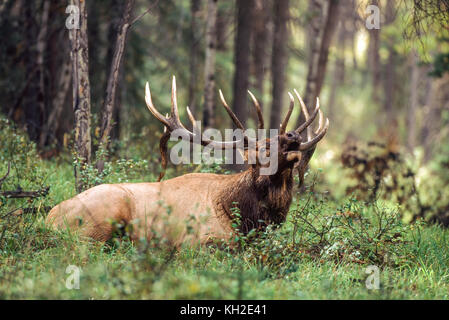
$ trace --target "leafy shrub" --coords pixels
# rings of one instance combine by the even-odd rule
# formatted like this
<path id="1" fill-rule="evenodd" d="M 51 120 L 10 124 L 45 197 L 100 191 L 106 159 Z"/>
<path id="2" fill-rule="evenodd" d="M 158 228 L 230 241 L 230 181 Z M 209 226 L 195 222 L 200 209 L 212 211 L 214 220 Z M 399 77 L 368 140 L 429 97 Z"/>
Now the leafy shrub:
<path id="1" fill-rule="evenodd" d="M 30 190 L 39 189 L 45 184 L 46 175 L 41 165 L 39 165 L 41 161 L 37 152 L 35 143 L 29 140 L 25 132 L 20 130 L 9 120 L 0 117 L 0 134 L 2 138 L 0 140 L 0 176 L 7 172 L 7 167 L 10 162 L 11 168 L 10 173 L 3 183 L 1 188 L 4 190 L 26 189 Z"/>
<path id="2" fill-rule="evenodd" d="M 353 199 L 349 199 L 342 205 L 335 208 L 328 205 L 323 196 L 313 192 L 313 182 L 306 198 L 302 199 L 297 194 L 297 199 L 290 212 L 287 224 L 279 229 L 274 226 L 270 226 L 265 230 L 256 234 L 249 234 L 244 238 L 239 234 L 235 239 L 249 241 L 250 245 L 242 245 L 244 259 L 250 261 L 264 270 L 271 276 L 279 277 L 295 271 L 301 260 L 311 260 L 319 262 L 332 261 L 337 264 L 345 263 L 368 264 L 375 264 L 379 266 L 394 266 L 400 263 L 408 244 L 404 238 L 410 227 L 402 222 L 401 217 L 396 209 L 391 209 L 385 206 L 380 207 L 377 201 L 366 203 Z"/>
<path id="3" fill-rule="evenodd" d="M 404 218 L 409 221 L 415 221 L 421 218 L 433 223 L 439 223 L 445 226 L 449 226 L 449 200 L 447 196 L 449 183 L 448 167 L 449 149 L 442 149 L 428 167 L 431 168 L 423 175 L 419 176 L 414 168 L 404 158 L 401 154 L 382 144 L 372 142 L 365 145 L 351 145 L 342 152 L 341 161 L 346 171 L 352 179 L 352 184 L 347 187 L 346 191 L 347 195 L 352 195 L 363 201 L 372 201 L 381 198 L 395 204 L 400 204 L 399 211 Z M 420 171 L 425 171 L 426 167 L 421 167 Z"/>

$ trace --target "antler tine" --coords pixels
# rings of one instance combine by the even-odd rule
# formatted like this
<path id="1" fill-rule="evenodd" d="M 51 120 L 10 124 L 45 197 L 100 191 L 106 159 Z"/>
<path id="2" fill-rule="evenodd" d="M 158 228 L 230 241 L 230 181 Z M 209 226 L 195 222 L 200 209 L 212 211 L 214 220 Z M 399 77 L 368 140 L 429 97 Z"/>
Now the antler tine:
<path id="1" fill-rule="evenodd" d="M 151 94 L 149 86 L 149 84 L 147 81 L 145 88 L 145 99 L 147 107 L 152 114 L 161 122 L 167 127 L 171 126 L 170 125 L 168 121 L 164 116 L 160 114 L 154 106 L 152 101 Z"/>
<path id="2" fill-rule="evenodd" d="M 192 113 L 191 112 L 189 107 L 187 105 L 186 109 L 187 113 L 189 119 L 192 124 L 194 131 L 197 131 L 198 129 L 196 125 L 196 121 Z"/>
<path id="3" fill-rule="evenodd" d="M 313 132 L 312 125 L 311 123 L 308 127 L 307 125 L 307 134 L 308 140 L 312 139 L 313 135 Z M 320 111 L 319 107 L 320 107 L 319 101 L 319 97 L 317 97 L 316 100 L 316 108 L 314 109 L 318 110 L 318 114 Z"/>
<path id="4" fill-rule="evenodd" d="M 309 129 L 310 124 L 313 122 L 317 115 L 320 107 L 319 103 L 319 99 L 317 97 L 317 101 L 316 106 L 311 116 L 309 116 L 309 114 L 307 110 L 307 108 L 299 94 L 295 89 L 294 91 L 299 100 L 306 119 L 306 121 L 299 127 L 296 130 L 297 133 L 301 133 L 303 131 L 307 128 L 308 128 L 307 135 L 309 140 L 310 139 L 312 135 L 312 130 L 311 128 Z"/>
<path id="5" fill-rule="evenodd" d="M 319 111 L 319 125 L 316 131 L 315 130 L 315 134 L 317 134 L 323 129 L 324 117 L 323 113 L 320 109 Z"/>
<path id="6" fill-rule="evenodd" d="M 167 126 L 164 126 L 164 133 L 168 132 L 167 131 Z M 167 114 L 166 112 L 166 118 L 170 117 L 169 116 L 168 112 Z"/>
<path id="7" fill-rule="evenodd" d="M 242 130 L 244 131 L 245 129 L 243 125 L 239 120 L 237 117 L 230 108 L 225 100 L 222 92 L 221 89 L 219 91 L 220 99 L 224 107 L 231 118 L 236 126 Z"/>
<path id="8" fill-rule="evenodd" d="M 155 117 L 165 125 L 165 129 L 160 142 L 160 148 L 163 160 L 166 154 L 168 137 L 170 137 L 171 133 L 176 130 L 182 130 L 177 133 L 182 134 L 189 139 L 190 142 L 195 142 L 195 138 L 196 134 L 185 128 L 185 127 L 180 120 L 177 103 L 176 90 L 176 80 L 173 75 L 171 100 L 172 104 L 170 117 L 165 117 L 160 114 L 154 106 L 151 97 L 151 95 L 148 82 L 146 83 L 145 94 L 145 100 L 148 108 Z M 226 149 L 233 148 L 237 148 L 242 141 L 241 140 L 233 141 L 219 141 L 207 139 L 201 136 L 201 133 L 197 133 L 201 138 L 199 142 L 202 146 L 211 145 L 217 148 Z M 187 106 L 187 112 L 190 120 L 194 126 L 194 130 L 196 128 L 195 123 L 195 119 Z M 235 123 L 241 125 L 238 127 L 244 128 L 226 104 L 228 112 L 238 122 Z"/>
<path id="9" fill-rule="evenodd" d="M 172 117 L 180 124 L 181 122 L 179 116 L 177 101 L 176 79 L 174 75 L 173 74 L 172 82 L 172 86 L 171 103 L 171 117 Z"/>
<path id="10" fill-rule="evenodd" d="M 280 127 L 280 134 L 284 134 L 286 130 L 288 123 L 294 107 L 294 99 L 293 95 L 289 92 L 288 93 L 290 99 L 290 103 L 288 111 Z"/>
<path id="11" fill-rule="evenodd" d="M 301 109 L 304 114 L 306 120 L 308 120 L 310 116 L 307 108 L 304 102 L 296 89 L 294 89 L 294 92 L 300 102 Z"/>
<path id="12" fill-rule="evenodd" d="M 323 138 L 327 131 L 329 126 L 329 119 L 326 118 L 326 122 L 324 127 L 319 134 L 312 139 L 304 143 L 301 143 L 300 146 L 300 150 L 303 151 L 311 148 Z"/>
<path id="13" fill-rule="evenodd" d="M 303 111 L 304 115 L 306 121 L 310 119 L 310 116 L 307 107 L 296 89 L 294 89 L 294 91 L 300 102 L 302 113 Z M 308 125 L 307 128 L 307 138 L 308 140 L 312 139 L 312 130 L 310 127 L 310 125 Z"/>
<path id="14" fill-rule="evenodd" d="M 250 90 L 248 90 L 248 92 L 252 100 L 254 106 L 256 110 L 258 118 L 258 129 L 264 129 L 264 123 L 263 114 L 259 103 L 253 94 L 252 94 Z"/>

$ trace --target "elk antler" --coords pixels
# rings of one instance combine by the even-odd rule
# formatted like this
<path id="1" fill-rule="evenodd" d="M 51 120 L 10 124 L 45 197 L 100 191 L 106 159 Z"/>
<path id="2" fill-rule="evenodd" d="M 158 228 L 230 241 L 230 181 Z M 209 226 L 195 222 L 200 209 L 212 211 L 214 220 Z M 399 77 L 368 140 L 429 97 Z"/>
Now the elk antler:
<path id="1" fill-rule="evenodd" d="M 189 131 L 182 123 L 179 117 L 176 90 L 176 79 L 173 75 L 172 85 L 171 104 L 171 109 L 170 116 L 166 115 L 165 117 L 157 111 L 152 101 L 151 94 L 148 82 L 146 83 L 145 92 L 145 98 L 146 104 L 151 113 L 165 126 L 163 134 L 160 141 L 160 150 L 162 157 L 162 166 L 163 170 L 160 175 L 158 181 L 162 180 L 167 163 L 167 144 L 170 136 L 173 131 L 177 130 L 180 136 L 185 137 L 192 143 L 198 141 L 201 145 L 206 146 L 210 145 L 218 149 L 237 149 L 242 147 L 242 140 L 232 141 L 217 141 L 204 138 L 197 128 L 195 118 L 187 106 L 187 115 L 192 124 L 194 132 Z M 294 131 L 300 133 L 307 129 L 307 141 L 300 144 L 299 150 L 304 151 L 312 148 L 323 138 L 327 131 L 329 125 L 329 121 L 326 117 L 326 121 L 323 127 L 323 114 L 320 109 L 319 103 L 319 99 L 317 98 L 316 106 L 311 116 L 309 114 L 306 106 L 295 88 L 294 92 L 300 101 L 302 112 L 304 112 L 306 121 Z M 245 127 L 230 108 L 225 99 L 221 90 L 219 90 L 220 99 L 225 109 L 237 128 L 245 132 Z M 258 119 L 258 129 L 264 129 L 264 123 L 262 111 L 259 103 L 253 94 L 248 90 L 249 94 L 257 113 Z M 294 106 L 294 99 L 291 93 L 288 92 L 290 100 L 289 109 L 280 127 L 280 134 L 284 134 Z M 253 143 L 258 141 L 244 134 L 243 148 L 247 148 L 250 142 Z M 319 125 L 317 129 L 314 133 L 310 125 L 319 113 Z M 198 135 L 200 139 L 195 139 Z"/>
<path id="2" fill-rule="evenodd" d="M 172 85 L 171 108 L 171 112 L 169 118 L 165 117 L 158 112 L 153 103 L 151 98 L 151 94 L 148 82 L 146 83 L 145 94 L 145 99 L 147 106 L 150 111 L 158 120 L 164 124 L 167 129 L 167 132 L 171 133 L 176 130 L 180 133 L 181 136 L 185 136 L 189 137 L 189 142 L 194 142 L 196 134 L 186 129 L 180 120 L 179 115 L 177 103 L 176 90 L 176 81 L 175 76 L 173 76 Z M 207 139 L 201 136 L 200 142 L 203 146 L 212 145 L 216 148 L 227 149 L 231 149 L 237 147 L 241 141 L 240 140 L 234 141 L 219 141 Z M 193 115 L 191 119 L 192 121 Z"/>
<path id="3" fill-rule="evenodd" d="M 300 144 L 300 150 L 302 151 L 310 149 L 313 147 L 323 138 L 327 131 L 329 126 L 329 120 L 327 117 L 323 128 L 323 120 L 324 116 L 320 109 L 319 99 L 317 96 L 316 106 L 311 116 L 309 114 L 306 106 L 296 89 L 294 91 L 300 102 L 302 111 L 304 114 L 306 121 L 295 131 L 299 133 L 307 129 L 307 141 Z M 319 125 L 315 133 L 310 126 L 316 117 L 319 113 Z M 312 135 L 315 134 L 315 136 Z"/>
<path id="4" fill-rule="evenodd" d="M 300 144 L 299 151 L 304 151 L 312 148 L 323 138 L 327 131 L 329 126 L 329 120 L 327 117 L 323 127 L 324 116 L 320 109 L 319 98 L 317 97 L 315 109 L 310 116 L 306 105 L 295 88 L 294 92 L 300 102 L 302 112 L 304 113 L 305 121 L 302 125 L 295 130 L 298 133 L 300 133 L 307 129 L 307 141 Z M 294 98 L 289 91 L 290 103 L 289 109 L 285 118 L 280 127 L 280 134 L 284 134 L 294 106 Z M 318 114 L 319 116 L 319 123 L 318 127 L 314 132 L 310 126 L 315 119 Z"/>
<path id="5" fill-rule="evenodd" d="M 284 134 L 286 130 L 288 122 L 292 113 L 294 106 L 294 99 L 291 93 L 289 91 L 288 93 L 290 100 L 290 102 L 289 109 L 280 127 L 280 134 Z"/>
<path id="6" fill-rule="evenodd" d="M 176 90 L 176 79 L 173 75 L 172 83 L 171 106 L 171 111 L 170 116 L 164 116 L 158 112 L 152 101 L 151 94 L 148 82 L 146 83 L 145 92 L 145 98 L 146 104 L 149 110 L 155 117 L 157 119 L 164 124 L 165 129 L 160 141 L 160 150 L 162 157 L 162 161 L 161 163 L 163 170 L 160 175 L 158 181 L 160 181 L 164 175 L 167 163 L 167 144 L 170 136 L 173 131 L 177 130 L 180 136 L 185 137 L 192 143 L 199 141 L 201 145 L 205 146 L 210 145 L 218 149 L 236 149 L 241 146 L 242 140 L 230 141 L 217 141 L 204 138 L 200 133 L 198 134 L 194 118 L 188 107 L 187 108 L 187 112 L 189 119 L 192 123 L 194 132 L 189 131 L 182 123 L 179 117 Z M 245 128 L 232 111 L 227 104 L 220 89 L 220 96 L 224 106 L 231 118 L 238 127 L 244 131 Z M 245 146 L 247 145 L 248 139 L 245 137 Z M 200 136 L 199 139 L 195 139 L 198 135 Z"/>
<path id="7" fill-rule="evenodd" d="M 248 92 L 252 100 L 254 106 L 256 110 L 258 119 L 258 129 L 264 129 L 264 123 L 263 114 L 259 103 L 253 94 L 248 90 Z"/>

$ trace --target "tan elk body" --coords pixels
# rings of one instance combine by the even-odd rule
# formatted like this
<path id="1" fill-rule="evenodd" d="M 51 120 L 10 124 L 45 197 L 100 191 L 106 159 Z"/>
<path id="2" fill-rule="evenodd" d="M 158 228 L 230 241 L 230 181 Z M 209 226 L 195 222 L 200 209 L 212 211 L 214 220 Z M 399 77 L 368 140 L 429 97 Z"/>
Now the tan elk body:
<path id="1" fill-rule="evenodd" d="M 131 239 L 151 238 L 156 234 L 162 235 L 172 242 L 178 244 L 190 237 L 189 241 L 204 243 L 213 240 L 228 240 L 233 233 L 233 208 L 238 208 L 241 216 L 240 231 L 247 233 L 254 228 L 259 229 L 271 224 L 279 224 L 285 221 L 292 199 L 293 181 L 293 170 L 298 170 L 301 183 L 308 163 L 318 143 L 328 130 L 328 119 L 324 124 L 318 101 L 313 113 L 309 116 L 306 107 L 295 90 L 305 116 L 306 120 L 298 129 L 286 133 L 286 127 L 294 105 L 293 96 L 289 93 L 290 107 L 276 138 L 255 141 L 255 152 L 269 153 L 273 143 L 278 143 L 278 169 L 273 175 L 260 175 L 261 164 L 250 165 L 248 169 L 240 173 L 228 175 L 201 173 L 187 174 L 161 182 L 144 183 L 105 184 L 91 188 L 56 206 L 49 213 L 46 222 L 59 228 L 68 228 L 79 231 L 81 235 L 102 241 L 110 239 L 114 231 L 114 221 L 124 225 L 131 225 Z M 149 88 L 147 83 L 145 99 L 147 106 L 154 116 L 165 125 L 166 130 L 161 139 L 161 149 L 163 165 L 165 169 L 167 142 L 171 132 L 181 129 L 193 144 L 195 134 L 184 127 L 179 118 L 176 97 L 176 83 L 173 77 L 171 116 L 167 118 L 161 115 L 153 105 Z M 202 146 L 212 145 L 222 149 L 238 149 L 237 141 L 220 142 L 206 139 L 201 136 Z M 238 128 L 244 130 L 243 126 L 231 110 L 220 92 L 221 99 L 226 110 Z M 250 92 L 259 120 L 259 128 L 263 128 L 263 118 L 258 102 Z M 319 113 L 319 127 L 314 133 L 310 125 Z M 251 151 L 248 147 L 250 138 L 245 137 L 243 154 Z M 301 132 L 307 129 L 307 141 L 302 142 Z M 190 120 L 194 125 L 194 118 L 187 108 Z"/>

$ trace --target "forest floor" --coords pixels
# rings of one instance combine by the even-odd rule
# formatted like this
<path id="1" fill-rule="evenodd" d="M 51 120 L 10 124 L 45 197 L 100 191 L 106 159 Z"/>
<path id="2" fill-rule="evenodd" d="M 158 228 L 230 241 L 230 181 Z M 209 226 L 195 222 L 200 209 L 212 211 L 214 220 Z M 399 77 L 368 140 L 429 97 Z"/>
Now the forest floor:
<path id="1" fill-rule="evenodd" d="M 429 226 L 424 223 L 403 224 L 394 207 L 381 203 L 361 203 L 353 199 L 345 199 L 337 203 L 308 191 L 294 200 L 287 223 L 277 230 L 269 230 L 248 244 L 242 238 L 241 249 L 187 246 L 175 251 L 160 238 L 149 243 L 137 244 L 125 239 L 103 243 L 88 241 L 66 231 L 49 230 L 44 224 L 45 211 L 36 214 L 6 215 L 3 207 L 0 223 L 0 299 L 449 299 L 449 231 L 437 226 Z M 46 200 L 32 203 L 42 206 L 53 205 L 74 195 L 72 166 L 45 161 L 45 171 L 51 172 L 45 184 L 52 186 Z M 77 270 L 80 270 L 79 290 L 75 279 Z M 378 274 L 378 290 L 375 279 Z"/>

